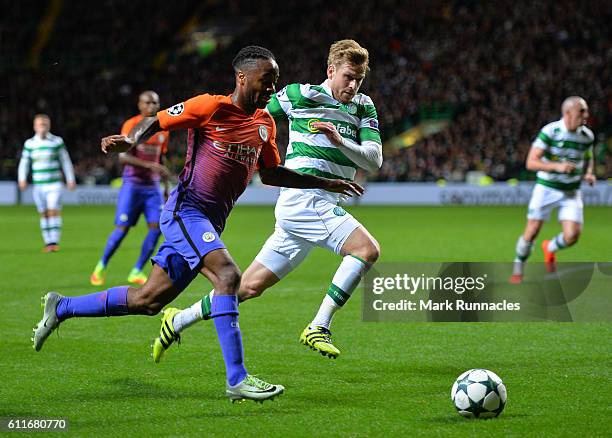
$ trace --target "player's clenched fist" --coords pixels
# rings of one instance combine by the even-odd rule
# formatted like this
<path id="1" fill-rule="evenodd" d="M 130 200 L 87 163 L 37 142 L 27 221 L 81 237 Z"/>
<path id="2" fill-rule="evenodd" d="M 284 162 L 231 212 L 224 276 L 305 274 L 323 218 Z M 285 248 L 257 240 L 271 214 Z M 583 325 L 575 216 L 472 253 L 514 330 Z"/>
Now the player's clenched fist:
<path id="1" fill-rule="evenodd" d="M 567 174 L 571 174 L 576 169 L 576 165 L 574 163 L 568 162 L 563 162 L 558 164 L 556 167 L 556 170 L 561 173 Z"/>

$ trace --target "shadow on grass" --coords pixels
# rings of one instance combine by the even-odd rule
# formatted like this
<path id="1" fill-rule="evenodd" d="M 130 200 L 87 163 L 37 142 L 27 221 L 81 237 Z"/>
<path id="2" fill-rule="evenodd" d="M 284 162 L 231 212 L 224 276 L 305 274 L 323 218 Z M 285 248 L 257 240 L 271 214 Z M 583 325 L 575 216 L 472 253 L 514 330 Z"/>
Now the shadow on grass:
<path id="1" fill-rule="evenodd" d="M 176 400 L 187 399 L 210 400 L 217 400 L 218 396 L 196 388 L 184 389 L 178 389 L 174 387 L 164 387 L 163 385 L 135 378 L 119 378 L 108 381 L 106 388 L 99 389 L 94 392 L 79 392 L 79 396 L 91 401 L 110 401 L 123 399 Z"/>
<path id="2" fill-rule="evenodd" d="M 171 401 L 172 406 L 179 407 L 184 401 L 186 409 L 190 410 L 194 401 L 199 401 L 211 406 L 223 407 L 230 403 L 224 396 L 224 390 L 221 386 L 220 390 L 208 391 L 192 387 L 188 389 L 172 387 L 167 387 L 163 385 L 135 378 L 119 378 L 108 381 L 106 389 L 101 389 L 91 392 L 80 391 L 75 396 L 89 401 L 108 402 L 123 400 L 158 400 Z M 185 418 L 202 417 L 237 417 L 255 415 L 259 415 L 260 411 L 256 409 L 252 411 L 204 411 L 199 410 L 192 415 L 185 415 Z M 300 412 L 296 407 L 288 409 L 282 407 L 282 401 L 277 404 L 276 400 L 265 402 L 266 411 L 289 414 L 296 414 Z M 244 402 L 248 406 L 255 403 Z"/>
<path id="3" fill-rule="evenodd" d="M 484 423 L 493 422 L 503 421 L 506 419 L 510 420 L 515 419 L 527 418 L 531 416 L 530 415 L 518 413 L 511 413 L 507 414 L 503 412 L 499 417 L 493 418 L 464 418 L 457 414 L 453 415 L 449 414 L 450 415 L 438 416 L 424 418 L 420 421 L 428 423 L 447 424 L 451 425 L 464 423 L 467 424 L 479 423 L 484 422 Z"/>

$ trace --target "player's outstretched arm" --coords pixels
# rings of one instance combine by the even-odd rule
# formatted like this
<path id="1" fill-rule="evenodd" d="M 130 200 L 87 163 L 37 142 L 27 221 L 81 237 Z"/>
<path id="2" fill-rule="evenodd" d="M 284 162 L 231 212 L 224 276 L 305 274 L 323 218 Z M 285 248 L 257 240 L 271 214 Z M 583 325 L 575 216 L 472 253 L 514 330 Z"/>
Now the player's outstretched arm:
<path id="1" fill-rule="evenodd" d="M 157 116 L 146 117 L 136 125 L 132 129 L 127 136 L 123 135 L 113 135 L 105 137 L 101 140 L 101 149 L 103 153 L 114 152 L 125 152 L 130 149 L 135 145 L 143 142 L 149 139 L 152 135 L 161 130 Z"/>
<path id="2" fill-rule="evenodd" d="M 354 182 L 336 179 L 331 179 L 320 177 L 314 175 L 304 174 L 294 171 L 283 166 L 268 168 L 260 168 L 259 172 L 262 182 L 268 185 L 292 188 L 302 188 L 306 189 L 313 188 L 317 188 L 349 196 L 355 195 L 359 196 L 364 193 L 364 188 L 360 185 Z"/>

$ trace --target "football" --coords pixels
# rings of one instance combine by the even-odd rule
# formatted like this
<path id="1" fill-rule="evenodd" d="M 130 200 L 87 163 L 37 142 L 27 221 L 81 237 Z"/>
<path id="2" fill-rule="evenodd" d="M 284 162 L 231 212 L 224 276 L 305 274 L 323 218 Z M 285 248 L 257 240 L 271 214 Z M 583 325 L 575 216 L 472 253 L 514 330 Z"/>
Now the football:
<path id="1" fill-rule="evenodd" d="M 497 417 L 503 410 L 505 406 L 507 398 L 506 388 L 499 376 L 493 372 L 485 369 L 470 369 L 459 376 L 454 383 L 451 390 L 451 398 L 458 413 L 462 416 L 469 418 L 488 418 Z"/>

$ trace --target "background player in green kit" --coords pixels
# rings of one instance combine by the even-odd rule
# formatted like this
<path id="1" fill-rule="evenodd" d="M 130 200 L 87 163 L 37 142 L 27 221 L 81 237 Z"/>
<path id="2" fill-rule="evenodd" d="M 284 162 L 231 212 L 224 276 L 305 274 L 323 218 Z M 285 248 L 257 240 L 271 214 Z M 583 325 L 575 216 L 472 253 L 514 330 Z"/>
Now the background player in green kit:
<path id="1" fill-rule="evenodd" d="M 382 166 L 382 150 L 376 110 L 372 101 L 367 95 L 358 92 L 368 70 L 369 52 L 353 40 L 342 40 L 331 45 L 328 58 L 327 79 L 319 85 L 301 84 L 290 84 L 272 97 L 267 109 L 276 120 L 288 119 L 290 133 L 285 166 L 301 173 L 353 181 L 357 168 L 373 171 Z M 275 230 L 243 275 L 238 296 L 241 301 L 256 297 L 278 282 L 299 265 L 314 247 L 326 248 L 341 256 L 342 261 L 333 278 L 321 305 L 313 320 L 306 327 L 299 338 L 302 343 L 330 358 L 337 358 L 341 352 L 332 343 L 329 327 L 334 313 L 346 303 L 363 275 L 379 257 L 380 251 L 378 242 L 355 218 L 338 205 L 340 195 L 317 189 L 282 188 L 275 209 L 276 221 Z M 165 310 L 159 337 L 153 344 L 153 357 L 157 363 L 166 349 L 178 338 L 181 331 L 197 321 L 208 318 L 213 292 L 183 311 L 173 308 Z"/>
<path id="2" fill-rule="evenodd" d="M 43 114 L 37 114 L 33 120 L 33 128 L 36 134 L 25 142 L 18 170 L 18 184 L 21 191 L 26 190 L 28 174 L 31 166 L 33 189 L 33 197 L 40 216 L 40 226 L 44 243 L 43 252 L 55 252 L 59 250 L 62 224 L 61 211 L 61 195 L 63 190 L 62 177 L 62 170 L 69 190 L 74 190 L 76 186 L 73 167 L 63 139 L 50 132 L 51 124 L 50 116 Z"/>
<path id="3" fill-rule="evenodd" d="M 513 273 L 509 282 L 517 284 L 523 281 L 523 266 L 531 252 L 533 244 L 544 222 L 549 219 L 552 209 L 558 207 L 558 219 L 562 227 L 562 232 L 550 239 L 541 242 L 547 270 L 553 273 L 556 269 L 556 251 L 574 245 L 578 240 L 583 226 L 583 203 L 579 185 L 583 179 L 592 186 L 596 179 L 593 173 L 593 150 L 594 136 L 591 130 L 585 126 L 589 113 L 587 102 L 582 97 L 570 96 L 563 101 L 561 109 L 562 118 L 543 127 L 534 141 L 528 156 L 526 165 L 528 170 L 537 171 L 537 177 L 528 209 L 526 228 L 517 241 Z"/>

